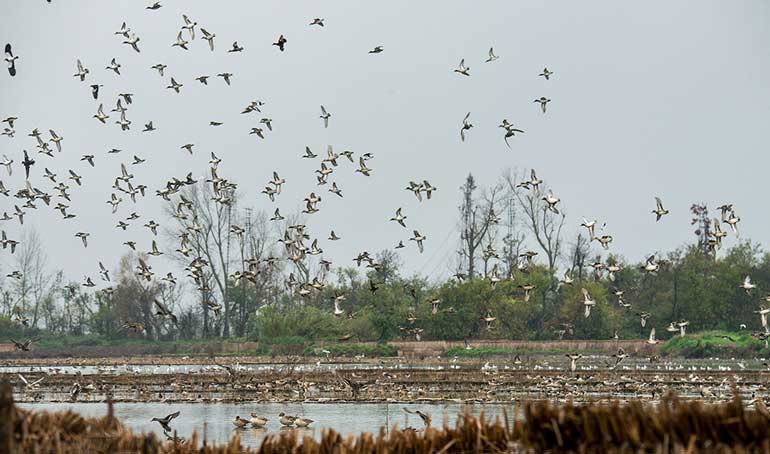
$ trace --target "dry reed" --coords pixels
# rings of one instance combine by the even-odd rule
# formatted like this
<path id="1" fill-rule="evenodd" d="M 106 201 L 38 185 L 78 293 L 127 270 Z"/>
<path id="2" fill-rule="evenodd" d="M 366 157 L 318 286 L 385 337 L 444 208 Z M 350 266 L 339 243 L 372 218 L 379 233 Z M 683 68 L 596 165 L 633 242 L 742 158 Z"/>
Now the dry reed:
<path id="1" fill-rule="evenodd" d="M 617 453 L 634 452 L 686 453 L 701 452 L 745 452 L 770 453 L 770 412 L 760 403 L 753 409 L 746 409 L 738 397 L 728 403 L 714 404 L 681 400 L 670 394 L 657 404 L 627 403 L 571 405 L 556 405 L 542 401 L 527 402 L 519 406 L 519 414 L 493 420 L 468 414 L 461 415 L 454 427 L 429 428 L 424 431 L 404 430 L 344 436 L 332 430 L 323 430 L 319 441 L 310 436 L 301 436 L 295 431 L 268 436 L 257 450 L 244 447 L 237 438 L 222 444 L 200 443 L 196 433 L 187 441 L 168 441 L 159 439 L 155 434 L 135 434 L 113 418 L 111 405 L 106 417 L 84 418 L 70 411 L 54 413 L 27 411 L 14 407 L 8 383 L 0 388 L 0 451 L 11 453 L 23 452 L 46 453 L 121 453 L 236 454 L 257 452 L 267 454 L 288 453 L 410 453 L 519 452 L 523 453 L 574 452 L 578 453 L 597 452 Z"/>

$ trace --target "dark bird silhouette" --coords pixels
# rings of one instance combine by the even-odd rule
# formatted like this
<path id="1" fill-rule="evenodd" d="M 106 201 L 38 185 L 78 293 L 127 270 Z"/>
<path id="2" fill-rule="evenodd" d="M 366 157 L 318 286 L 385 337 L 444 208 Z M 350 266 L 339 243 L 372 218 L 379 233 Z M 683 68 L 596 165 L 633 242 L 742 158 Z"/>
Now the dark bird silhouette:
<path id="1" fill-rule="evenodd" d="M 162 427 L 166 432 L 171 432 L 170 423 L 172 420 L 179 416 L 180 412 L 178 411 L 168 415 L 162 418 L 153 417 L 150 421 L 157 421 Z"/>
<path id="2" fill-rule="evenodd" d="M 24 159 L 22 162 L 23 166 L 24 165 L 26 173 L 26 179 L 29 179 L 30 168 L 35 164 L 35 161 L 29 157 L 27 152 L 28 151 L 24 150 Z"/>
<path id="3" fill-rule="evenodd" d="M 8 65 L 8 71 L 11 76 L 16 76 L 16 71 L 15 62 L 18 58 L 18 56 L 14 56 L 12 50 L 11 44 L 7 43 L 5 46 L 5 57 L 4 59 Z"/>
<path id="4" fill-rule="evenodd" d="M 282 50 L 282 53 L 285 49 L 285 45 L 287 42 L 286 38 L 282 35 L 280 35 L 278 39 L 273 45 L 278 46 L 281 52 Z"/>

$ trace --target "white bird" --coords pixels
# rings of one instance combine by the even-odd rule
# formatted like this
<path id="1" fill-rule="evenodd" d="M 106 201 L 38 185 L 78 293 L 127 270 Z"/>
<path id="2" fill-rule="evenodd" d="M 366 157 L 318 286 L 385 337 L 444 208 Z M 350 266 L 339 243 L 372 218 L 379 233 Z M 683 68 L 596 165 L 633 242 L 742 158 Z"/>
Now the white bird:
<path id="1" fill-rule="evenodd" d="M 216 34 L 210 33 L 205 29 L 201 27 L 201 31 L 204 35 L 200 38 L 207 41 L 212 52 L 214 51 L 214 39 L 216 36 Z"/>
<path id="2" fill-rule="evenodd" d="M 464 59 L 461 59 L 461 61 L 458 67 L 453 70 L 453 71 L 466 76 L 469 76 L 470 67 L 466 67 L 464 61 Z"/>
<path id="3" fill-rule="evenodd" d="M 331 114 L 327 112 L 327 111 L 323 105 L 321 105 L 321 112 L 322 112 L 320 116 L 324 121 L 324 127 L 328 129 L 329 120 L 331 116 Z"/>
<path id="4" fill-rule="evenodd" d="M 751 290 L 757 287 L 756 286 L 756 285 L 751 282 L 751 278 L 748 274 L 738 288 L 742 288 L 749 296 L 751 294 Z"/>
<path id="5" fill-rule="evenodd" d="M 7 43 L 5 46 L 4 53 L 5 51 L 4 60 L 8 64 L 7 68 L 9 73 L 12 77 L 16 75 L 16 69 L 15 62 L 19 57 L 13 55 L 11 44 Z"/>
<path id="6" fill-rule="evenodd" d="M 414 230 L 413 233 L 414 236 L 409 240 L 416 241 L 419 251 L 421 254 L 424 250 L 423 242 L 427 239 L 427 236 L 423 235 L 422 235 L 416 230 Z"/>
<path id="7" fill-rule="evenodd" d="M 489 55 L 487 60 L 484 62 L 491 62 L 496 60 L 500 57 L 494 54 L 493 49 L 494 48 L 490 47 L 488 54 Z"/>
<path id="8" fill-rule="evenodd" d="M 130 45 L 138 54 L 140 51 L 138 47 L 138 43 L 140 39 L 137 35 L 133 34 L 132 34 L 130 38 L 125 41 L 123 41 L 123 45 L 124 44 Z"/>
<path id="9" fill-rule="evenodd" d="M 81 81 L 85 81 L 86 75 L 90 72 L 89 69 L 84 67 L 82 63 L 78 58 L 77 60 L 77 72 L 72 76 L 75 77 L 79 77 Z"/>
<path id="10" fill-rule="evenodd" d="M 584 306 L 584 317 L 587 318 L 589 317 L 591 312 L 591 308 L 595 306 L 596 304 L 595 300 L 592 299 L 587 289 L 581 288 L 584 298 L 583 304 Z"/>
<path id="11" fill-rule="evenodd" d="M 105 69 L 113 70 L 116 74 L 120 75 L 120 69 L 121 65 L 117 62 L 115 58 L 112 58 L 109 66 L 105 67 Z"/>

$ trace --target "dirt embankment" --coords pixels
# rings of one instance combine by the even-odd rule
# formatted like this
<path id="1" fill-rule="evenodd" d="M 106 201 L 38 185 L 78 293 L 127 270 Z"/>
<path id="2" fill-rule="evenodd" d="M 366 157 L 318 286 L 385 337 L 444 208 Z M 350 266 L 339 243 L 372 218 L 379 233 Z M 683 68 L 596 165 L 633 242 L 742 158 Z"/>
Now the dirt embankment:
<path id="1" fill-rule="evenodd" d="M 262 355 L 263 360 L 258 360 L 254 353 L 258 351 L 260 344 L 256 342 L 211 342 L 182 350 L 173 344 L 101 346 L 33 347 L 29 353 L 0 348 L 0 360 L 75 358 L 125 358 L 148 357 L 201 357 L 230 356 L 251 357 L 253 362 L 273 362 L 281 356 L 271 355 Z M 511 354 L 530 354 L 562 352 L 579 352 L 614 353 L 619 348 L 638 355 L 648 355 L 657 354 L 659 347 L 651 345 L 641 340 L 577 340 L 543 341 L 479 340 L 468 341 L 473 348 L 490 348 L 504 350 L 510 350 Z M 398 350 L 398 356 L 424 358 L 441 355 L 452 347 L 466 347 L 463 341 L 396 341 L 387 343 Z M 309 345 L 326 346 L 330 345 L 375 346 L 375 342 L 315 342 L 300 347 L 296 351 L 301 351 Z"/>

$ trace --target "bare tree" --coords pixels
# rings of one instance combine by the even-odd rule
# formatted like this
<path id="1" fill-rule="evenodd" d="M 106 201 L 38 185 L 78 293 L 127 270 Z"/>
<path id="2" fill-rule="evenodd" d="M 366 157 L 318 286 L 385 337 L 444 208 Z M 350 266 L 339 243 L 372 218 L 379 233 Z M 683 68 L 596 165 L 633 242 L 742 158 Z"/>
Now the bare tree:
<path id="1" fill-rule="evenodd" d="M 45 298 L 52 298 L 62 282 L 56 277 L 62 274 L 52 273 L 46 269 L 47 258 L 42 248 L 39 235 L 35 229 L 25 230 L 18 250 L 15 256 L 16 260 L 15 265 L 16 269 L 20 271 L 22 275 L 20 279 L 16 279 L 11 283 L 13 298 L 13 303 L 12 311 L 21 317 L 30 318 L 30 326 L 37 327 L 39 318 L 41 314 L 41 304 Z"/>
<path id="2" fill-rule="evenodd" d="M 520 254 L 526 239 L 524 232 L 520 228 L 521 221 L 520 221 L 517 208 L 517 200 L 514 194 L 510 191 L 506 191 L 503 198 L 504 200 L 506 234 L 502 239 L 503 246 L 501 259 L 506 268 L 506 275 L 511 276 L 516 268 L 518 263 Z"/>
<path id="3" fill-rule="evenodd" d="M 570 259 L 570 266 L 569 270 L 571 275 L 578 280 L 583 280 L 586 262 L 591 252 L 591 241 L 581 233 L 577 234 L 575 241 L 571 244 L 571 248 L 569 253 Z"/>
<path id="4" fill-rule="evenodd" d="M 711 227 L 711 219 L 709 216 L 708 206 L 704 203 L 699 204 L 692 204 L 690 210 L 693 216 L 690 224 L 697 226 L 693 233 L 698 237 L 698 247 L 700 251 L 707 255 L 711 253 L 711 248 L 709 234 Z"/>
<path id="5" fill-rule="evenodd" d="M 246 213 L 244 231 L 238 238 L 238 243 L 240 255 L 240 273 L 236 281 L 235 304 L 233 320 L 236 335 L 243 336 L 246 331 L 246 327 L 250 314 L 254 313 L 263 305 L 275 302 L 282 291 L 282 264 L 275 255 L 276 236 L 270 226 L 270 222 L 266 213 L 247 208 Z"/>
<path id="6" fill-rule="evenodd" d="M 137 255 L 130 253 L 121 257 L 117 280 L 117 284 L 111 302 L 117 314 L 121 317 L 122 321 L 140 322 L 144 325 L 148 338 L 157 339 L 160 333 L 162 322 L 155 317 L 156 309 L 153 302 L 161 295 L 163 285 L 152 276 L 149 281 L 135 272 L 138 259 L 147 260 L 147 256 L 143 254 Z"/>
<path id="7" fill-rule="evenodd" d="M 499 185 L 492 186 L 479 200 L 476 193 L 478 188 L 473 175 L 469 174 L 465 182 L 460 188 L 462 195 L 462 200 L 459 208 L 460 214 L 460 222 L 459 222 L 461 246 L 459 253 L 462 262 L 465 266 L 467 276 L 471 280 L 476 274 L 476 261 L 481 255 L 482 242 L 486 239 L 491 242 L 494 227 L 498 222 L 498 216 L 495 212 L 501 189 Z"/>
<path id="8" fill-rule="evenodd" d="M 515 174 L 509 173 L 504 176 L 508 190 L 515 196 L 525 219 L 525 223 L 537 242 L 548 261 L 549 272 L 554 273 L 561 252 L 562 244 L 561 234 L 565 219 L 565 213 L 561 208 L 558 213 L 548 209 L 548 205 L 543 199 L 543 194 L 547 192 L 546 188 L 536 188 L 524 189 L 520 188 Z"/>
<path id="9" fill-rule="evenodd" d="M 181 190 L 181 196 L 178 201 L 167 204 L 166 212 L 177 220 L 176 228 L 172 228 L 169 233 L 175 238 L 184 237 L 195 258 L 205 260 L 206 266 L 201 268 L 201 272 L 196 277 L 201 303 L 214 299 L 214 287 L 218 293 L 223 310 L 222 325 L 222 335 L 227 338 L 230 333 L 229 319 L 231 308 L 231 304 L 229 296 L 230 276 L 231 269 L 236 262 L 231 255 L 232 237 L 231 226 L 238 223 L 237 194 L 233 189 L 226 196 L 228 203 L 219 202 L 221 195 L 217 193 L 207 184 L 198 183 L 187 186 Z M 189 252 L 187 255 L 177 252 L 176 259 L 189 267 L 191 260 Z M 209 333 L 209 311 L 204 309 L 204 333 Z M 180 212 L 186 216 L 180 217 Z"/>

